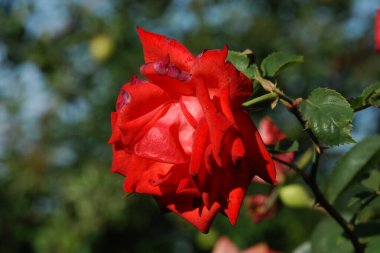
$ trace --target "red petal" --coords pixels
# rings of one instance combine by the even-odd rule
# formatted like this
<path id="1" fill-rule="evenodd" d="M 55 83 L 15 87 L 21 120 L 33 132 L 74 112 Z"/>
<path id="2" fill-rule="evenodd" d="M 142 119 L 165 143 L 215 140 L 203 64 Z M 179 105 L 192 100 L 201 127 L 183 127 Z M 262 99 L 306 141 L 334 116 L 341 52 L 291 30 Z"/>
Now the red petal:
<path id="1" fill-rule="evenodd" d="M 123 144 L 130 149 L 135 139 L 144 134 L 161 116 L 165 114 L 170 107 L 170 105 L 162 105 L 154 110 L 138 118 L 132 120 L 128 120 L 128 114 L 124 114 L 121 112 L 118 117 L 117 127 L 121 130 L 122 134 L 121 136 Z"/>
<path id="2" fill-rule="evenodd" d="M 210 91 L 211 96 L 219 92 L 219 89 L 228 84 L 229 84 L 228 73 L 224 73 L 225 69 L 225 60 L 227 56 L 228 52 L 227 46 L 220 50 L 206 50 L 195 59 L 194 65 L 191 71 L 191 73 L 194 77 L 199 78 L 203 80 L 206 86 Z"/>
<path id="3" fill-rule="evenodd" d="M 194 207 L 193 198 L 189 197 L 183 197 L 175 199 L 171 198 L 159 197 L 155 197 L 156 201 L 158 202 L 160 206 L 165 207 L 171 211 L 177 214 L 198 228 L 201 232 L 206 233 L 208 232 L 212 222 L 218 212 L 221 208 L 219 204 L 215 202 L 210 209 L 209 209 L 204 206 L 198 207 Z"/>
<path id="4" fill-rule="evenodd" d="M 228 194 L 228 186 L 228 182 L 230 179 L 224 174 L 224 170 L 216 165 L 212 160 L 209 160 L 208 170 L 205 171 L 203 168 L 203 173 L 199 173 L 198 177 L 196 179 L 204 185 L 199 184 L 202 188 L 202 193 L 203 191 L 202 197 L 206 207 L 210 208 L 215 202 L 219 203 L 223 208 L 226 206 L 228 199 L 227 200 Z"/>
<path id="5" fill-rule="evenodd" d="M 188 157 L 183 149 L 191 149 L 195 130 L 185 119 L 181 111 L 180 105 L 176 103 L 171 105 L 168 111 L 153 124 L 147 130 L 144 134 L 136 138 L 133 149 L 135 154 L 139 155 L 139 156 L 159 161 L 177 164 L 188 162 Z"/>
<path id="6" fill-rule="evenodd" d="M 188 164 L 177 164 L 179 165 L 174 165 L 166 175 L 162 175 L 159 180 L 154 180 L 158 186 L 163 190 L 161 191 L 167 195 L 162 195 L 167 197 L 172 196 L 182 196 L 198 198 L 202 197 L 194 183 L 188 172 Z"/>
<path id="7" fill-rule="evenodd" d="M 180 69 L 189 72 L 193 64 L 194 56 L 187 48 L 177 41 L 173 39 L 168 39 L 167 37 L 144 30 L 138 26 L 137 30 L 143 47 L 145 61 L 146 63 L 153 62 L 162 61 L 169 55 L 171 62 Z"/>
<path id="8" fill-rule="evenodd" d="M 245 150 L 243 142 L 241 138 L 236 138 L 233 142 L 231 149 L 231 155 L 233 163 L 236 165 L 240 162 L 239 161 L 243 159 L 245 155 Z"/>
<path id="9" fill-rule="evenodd" d="M 162 105 L 172 99 L 164 90 L 153 84 L 145 81 L 139 80 L 135 77 L 132 77 L 132 81 L 124 85 L 121 89 L 117 102 L 117 112 L 111 113 L 112 135 L 108 143 L 113 143 L 123 138 L 123 143 L 126 145 L 130 144 L 134 137 L 148 121 L 153 118 L 162 107 Z M 123 128 L 125 134 L 122 134 L 121 129 Z M 142 103 L 145 106 L 141 106 Z"/>
<path id="10" fill-rule="evenodd" d="M 109 141 L 108 140 L 108 144 L 111 144 L 121 139 L 121 132 L 119 127 L 117 127 L 118 112 L 111 112 L 111 124 L 112 134 Z"/>
<path id="11" fill-rule="evenodd" d="M 169 173 L 173 166 L 173 164 L 163 163 L 154 161 L 147 159 L 142 158 L 132 154 L 127 161 L 126 166 L 125 174 L 126 178 L 124 184 L 124 190 L 127 192 L 133 192 L 145 194 L 149 194 L 156 195 L 160 196 L 168 194 L 168 188 L 163 189 L 163 188 L 159 186 L 159 181 L 161 181 L 163 177 Z M 176 187 L 172 187 L 172 194 L 175 194 Z"/>
<path id="12" fill-rule="evenodd" d="M 189 166 L 189 171 L 192 176 L 195 176 L 198 172 L 201 166 L 204 155 L 204 150 L 205 152 L 206 147 L 209 143 L 209 134 L 207 124 L 205 120 L 206 119 L 204 119 L 199 122 L 198 127 L 195 133 L 194 141 L 193 146 L 193 150 Z"/>
<path id="13" fill-rule="evenodd" d="M 198 189 L 195 186 L 194 182 L 189 178 L 182 178 L 178 184 L 177 191 L 176 189 L 176 194 L 185 195 L 195 196 L 200 197 L 200 193 Z"/>
<path id="14" fill-rule="evenodd" d="M 181 97 L 180 100 L 180 104 L 181 110 L 183 114 L 186 118 L 189 123 L 196 129 L 198 124 L 197 120 L 194 117 L 190 112 L 186 106 L 184 102 L 184 97 Z M 198 111 L 203 114 L 202 111 L 201 107 L 200 106 Z M 194 101 L 198 102 L 195 97 L 193 101 Z M 187 98 L 194 98 L 192 97 L 186 97 Z M 196 104 L 199 105 L 199 103 Z M 196 115 L 198 114 L 193 114 Z"/>
<path id="15" fill-rule="evenodd" d="M 233 126 L 232 122 L 229 121 L 224 115 L 217 111 L 216 107 L 210 99 L 208 91 L 205 86 L 201 79 L 197 84 L 197 96 L 201 105 L 209 128 L 210 136 L 214 158 L 218 165 L 222 167 L 222 154 L 221 150 L 224 139 L 228 132 Z"/>
<path id="16" fill-rule="evenodd" d="M 228 62 L 227 61 L 225 69 L 226 67 L 225 73 L 228 73 L 230 77 L 230 93 L 231 107 L 234 108 L 241 108 L 241 104 L 247 100 L 248 98 L 252 93 L 252 81 L 249 79 L 242 73 L 235 68 L 232 63 Z"/>
<path id="17" fill-rule="evenodd" d="M 250 165 L 254 171 L 258 176 L 264 180 L 269 183 L 276 184 L 276 172 L 275 167 L 273 161 L 262 140 L 258 131 L 251 120 L 246 112 L 242 111 L 235 112 L 235 116 L 238 127 L 242 134 L 242 139 L 245 145 L 247 157 Z"/>
<path id="18" fill-rule="evenodd" d="M 188 95 L 194 95 L 195 93 L 195 89 L 193 84 L 190 79 L 189 81 L 183 81 L 176 78 L 165 75 L 158 73 L 155 67 L 153 66 L 157 63 L 149 63 L 141 66 L 140 69 L 141 74 L 167 92 L 176 96 L 181 95 L 187 96 Z"/>
<path id="19" fill-rule="evenodd" d="M 241 205 L 242 205 L 245 194 L 248 185 L 247 183 L 242 187 L 238 187 L 231 190 L 228 195 L 228 202 L 227 206 L 224 210 L 225 213 L 229 219 L 231 223 L 231 224 L 235 225 L 240 211 Z M 245 183 L 240 183 L 243 184 Z"/>
<path id="20" fill-rule="evenodd" d="M 126 175 L 127 163 L 128 160 L 130 156 L 124 149 L 119 147 L 120 143 L 118 142 L 112 146 L 113 156 L 111 171 L 111 172 L 116 173 L 118 173 L 124 176 Z"/>
<path id="21" fill-rule="evenodd" d="M 231 107 L 230 100 L 230 85 L 225 85 L 221 90 L 220 99 L 219 99 L 221 110 L 228 120 L 234 123 L 235 123 L 235 121 Z"/>
<path id="22" fill-rule="evenodd" d="M 225 47 L 221 50 L 209 50 L 198 56 L 195 61 L 191 73 L 194 78 L 199 78 L 203 79 L 205 84 L 209 90 L 211 97 L 215 95 L 219 96 L 220 89 L 227 85 L 230 87 L 229 96 L 232 108 L 240 107 L 243 102 L 252 94 L 252 82 L 243 74 L 239 71 L 229 62 L 225 62 L 228 52 L 228 48 Z"/>
<path id="23" fill-rule="evenodd" d="M 174 98 L 170 94 L 158 86 L 154 84 L 149 82 L 135 79 L 131 82 L 124 85 L 121 89 L 120 94 L 118 98 L 119 104 L 123 96 L 128 96 L 128 101 L 125 101 L 124 105 L 121 107 L 120 112 L 123 116 L 123 120 L 132 120 L 141 116 L 142 116 L 156 108 L 170 100 Z"/>

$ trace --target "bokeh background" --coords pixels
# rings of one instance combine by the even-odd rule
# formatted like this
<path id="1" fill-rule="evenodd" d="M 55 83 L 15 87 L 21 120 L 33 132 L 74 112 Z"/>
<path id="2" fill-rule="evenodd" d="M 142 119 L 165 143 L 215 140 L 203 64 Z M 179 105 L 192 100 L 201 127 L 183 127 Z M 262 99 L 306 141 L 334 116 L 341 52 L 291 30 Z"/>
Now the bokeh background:
<path id="1" fill-rule="evenodd" d="M 120 88 L 134 73 L 139 74 L 139 67 L 143 62 L 142 50 L 135 29 L 136 25 L 178 39 L 196 54 L 205 49 L 220 48 L 227 43 L 230 49 L 241 51 L 247 48 L 252 49 L 258 62 L 275 50 L 305 55 L 305 64 L 291 68 L 279 77 L 280 87 L 293 97 L 306 96 L 316 86 L 330 87 L 348 96 L 359 95 L 363 88 L 376 80 L 380 80 L 380 56 L 374 53 L 373 31 L 374 15 L 379 2 L 375 0 L 254 0 L 162 0 L 0 0 L 0 252 L 47 253 L 86 252 L 181 252 L 209 252 L 218 236 L 227 235 L 242 249 L 259 242 L 265 242 L 274 248 L 288 253 L 309 238 L 321 215 L 311 210 L 282 208 L 275 217 L 256 225 L 252 223 L 244 205 L 236 227 L 232 227 L 224 217 L 218 217 L 210 233 L 205 236 L 174 215 L 162 215 L 150 196 L 126 195 L 123 191 L 123 177 L 109 172 L 111 160 L 111 148 L 107 143 L 110 133 L 110 115 Z M 379 132 L 379 115 L 377 109 L 368 109 L 355 116 L 354 137 L 358 140 L 369 134 Z M 280 105 L 274 112 L 269 110 L 253 112 L 256 121 L 265 114 L 270 114 L 290 138 L 302 138 L 302 130 Z M 348 148 L 344 146 L 329 151 L 328 158 L 332 160 Z M 253 186 L 249 193 L 257 191 Z"/>

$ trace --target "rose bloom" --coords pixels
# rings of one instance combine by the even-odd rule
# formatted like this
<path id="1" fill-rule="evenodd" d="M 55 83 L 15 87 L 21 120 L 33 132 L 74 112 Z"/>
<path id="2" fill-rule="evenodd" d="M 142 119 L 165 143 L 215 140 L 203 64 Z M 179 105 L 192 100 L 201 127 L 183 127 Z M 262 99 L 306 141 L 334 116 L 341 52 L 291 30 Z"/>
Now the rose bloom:
<path id="1" fill-rule="evenodd" d="M 240 251 L 238 247 L 227 237 L 225 236 L 221 236 L 215 244 L 212 253 L 281 253 L 281 252 L 270 249 L 267 244 L 263 243 L 259 243 L 252 246 L 242 251 Z"/>
<path id="2" fill-rule="evenodd" d="M 203 232 L 207 232 L 215 216 L 219 212 L 227 216 L 231 223 L 235 224 L 248 186 L 255 175 L 272 184 L 276 183 L 274 164 L 256 128 L 241 105 L 252 93 L 251 81 L 226 60 L 228 52 L 227 46 L 220 50 L 206 50 L 196 57 L 181 44 L 175 40 L 137 28 L 144 52 L 145 64 L 140 67 L 141 74 L 148 80 L 140 80 L 135 76 L 121 88 L 116 104 L 116 112 L 111 113 L 112 125 L 112 135 L 109 141 L 113 148 L 113 158 L 111 171 L 125 176 L 124 190 L 129 193 L 138 193 L 152 195 L 163 210 L 173 212 L 179 215 Z"/>

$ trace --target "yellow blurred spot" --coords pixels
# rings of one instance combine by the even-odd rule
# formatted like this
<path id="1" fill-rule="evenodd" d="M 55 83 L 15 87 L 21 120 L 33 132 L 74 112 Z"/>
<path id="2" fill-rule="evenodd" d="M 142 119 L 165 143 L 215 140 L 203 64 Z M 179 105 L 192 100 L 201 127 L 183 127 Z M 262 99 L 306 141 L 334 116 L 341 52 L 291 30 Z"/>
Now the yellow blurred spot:
<path id="1" fill-rule="evenodd" d="M 113 42 L 109 36 L 105 35 L 101 34 L 103 35 L 98 35 L 93 38 L 90 42 L 89 49 L 91 55 L 95 60 L 100 61 L 104 61 L 108 59 L 108 58 L 111 54 L 113 50 L 114 46 Z"/>
<path id="2" fill-rule="evenodd" d="M 196 235 L 196 241 L 199 247 L 204 250 L 209 250 L 213 247 L 215 243 L 218 238 L 218 234 L 215 230 L 211 229 L 208 234 L 204 234 L 200 232 Z"/>
<path id="3" fill-rule="evenodd" d="M 296 184 L 290 184 L 292 185 L 287 185 L 280 188 L 279 191 L 279 196 L 281 200 L 286 206 L 296 208 L 300 208 L 311 207 L 313 203 L 313 199 L 311 198 L 309 194 L 303 186 Z"/>

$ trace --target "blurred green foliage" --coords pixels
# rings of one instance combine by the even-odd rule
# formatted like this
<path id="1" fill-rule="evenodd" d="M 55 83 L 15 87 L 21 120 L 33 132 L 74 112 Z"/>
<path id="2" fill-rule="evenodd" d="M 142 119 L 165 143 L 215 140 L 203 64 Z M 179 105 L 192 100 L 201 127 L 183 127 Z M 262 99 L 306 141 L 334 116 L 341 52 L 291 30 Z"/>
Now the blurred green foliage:
<path id="1" fill-rule="evenodd" d="M 252 223 L 244 205 L 236 227 L 231 227 L 227 220 L 218 217 L 210 235 L 203 235 L 174 215 L 162 215 L 150 197 L 123 194 L 123 179 L 117 175 L 110 174 L 111 148 L 107 144 L 110 133 L 110 115 L 121 85 L 129 80 L 130 75 L 138 72 L 143 60 L 142 50 L 135 30 L 136 25 L 177 38 L 196 54 L 207 48 L 220 48 L 227 43 L 232 50 L 241 51 L 250 47 L 259 61 L 274 50 L 304 55 L 304 64 L 294 67 L 279 77 L 280 87 L 293 96 L 305 96 L 318 85 L 327 86 L 350 96 L 358 95 L 367 84 L 380 79 L 379 60 L 373 49 L 373 19 L 376 1 L 318 0 L 312 1 L 296 0 L 284 1 L 270 0 L 248 1 L 205 0 L 123 1 L 72 0 L 68 1 L 16 0 L 0 0 L 0 252 L 145 252 L 209 252 L 218 235 L 227 234 L 241 249 L 263 240 L 273 248 L 288 252 L 309 238 L 321 215 L 314 211 L 301 209 L 281 209 L 276 217 L 256 225 Z M 302 137 L 302 130 L 279 110 L 279 114 L 273 114 L 288 135 L 294 138 Z M 264 186 L 252 186 L 250 193 L 260 192 Z M 269 111 L 254 112 L 255 120 Z"/>

